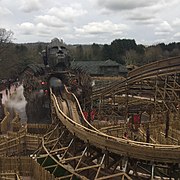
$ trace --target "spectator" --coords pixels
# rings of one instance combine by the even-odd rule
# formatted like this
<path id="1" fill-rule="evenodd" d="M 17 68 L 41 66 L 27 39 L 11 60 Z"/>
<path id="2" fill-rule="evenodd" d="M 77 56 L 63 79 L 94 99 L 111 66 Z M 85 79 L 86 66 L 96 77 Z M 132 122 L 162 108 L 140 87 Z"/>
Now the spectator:
<path id="1" fill-rule="evenodd" d="M 93 109 L 90 113 L 91 121 L 93 121 L 96 113 L 95 109 Z"/>
<path id="2" fill-rule="evenodd" d="M 84 116 L 87 121 L 88 118 L 88 112 L 87 111 L 83 111 Z"/>

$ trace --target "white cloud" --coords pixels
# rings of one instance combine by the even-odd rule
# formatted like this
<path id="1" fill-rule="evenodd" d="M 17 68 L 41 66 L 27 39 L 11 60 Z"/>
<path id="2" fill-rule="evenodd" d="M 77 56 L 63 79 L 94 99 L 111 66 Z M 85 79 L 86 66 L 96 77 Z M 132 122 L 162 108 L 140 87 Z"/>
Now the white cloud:
<path id="1" fill-rule="evenodd" d="M 43 24 L 44 23 L 38 23 L 36 27 L 37 27 L 37 31 L 38 35 L 51 35 L 51 29 Z"/>
<path id="2" fill-rule="evenodd" d="M 143 8 L 155 6 L 170 6 L 178 3 L 180 1 L 176 0 L 170 0 L 172 1 L 166 0 L 137 0 L 139 1 L 131 0 L 99 0 L 94 0 L 99 7 L 111 10 L 112 11 L 118 11 L 131 10 L 141 8 Z"/>
<path id="3" fill-rule="evenodd" d="M 153 5 L 156 1 L 154 0 L 137 0 L 139 1 L 131 0 L 97 0 L 98 5 L 110 10 L 128 10 L 137 8 L 141 7 L 145 7 Z"/>
<path id="4" fill-rule="evenodd" d="M 178 32 L 173 36 L 176 37 L 180 37 L 180 32 Z"/>
<path id="5" fill-rule="evenodd" d="M 31 12 L 39 10 L 41 7 L 41 2 L 40 1 L 42 0 L 21 0 L 21 4 L 20 9 L 21 10 L 28 13 Z"/>
<path id="6" fill-rule="evenodd" d="M 45 16 L 37 16 L 35 20 L 36 22 L 44 24 L 46 26 L 54 27 L 59 28 L 64 27 L 65 26 L 64 22 L 61 22 L 63 21 L 55 16 L 47 15 L 43 15 Z"/>
<path id="7" fill-rule="evenodd" d="M 72 6 L 74 7 L 55 7 L 51 8 L 48 12 L 49 15 L 53 15 L 58 17 L 59 18 L 64 21 L 73 22 L 75 18 L 86 14 L 88 12 L 85 10 L 81 8 L 83 7 L 76 5 Z"/>
<path id="8" fill-rule="evenodd" d="M 141 25 L 154 25 L 158 23 L 163 20 L 160 17 L 162 10 L 162 9 L 169 8 L 177 3 L 178 0 L 170 0 L 172 1 L 164 0 L 148 0 L 150 1 L 144 0 L 137 0 L 139 1 L 131 0 L 124 0 L 126 1 L 118 0 L 94 0 L 99 6 L 99 7 L 103 13 L 104 14 L 112 14 L 117 13 L 117 15 L 122 16 L 128 20 L 130 20 L 135 23 Z"/>
<path id="9" fill-rule="evenodd" d="M 171 34 L 169 33 L 173 31 L 173 29 L 170 24 L 166 21 L 163 21 L 162 24 L 161 22 L 159 26 L 155 28 L 155 35 L 166 35 Z"/>
<path id="10" fill-rule="evenodd" d="M 0 7 L 0 16 L 4 16 L 12 14 L 12 13 L 9 9 L 4 7 Z"/>
<path id="11" fill-rule="evenodd" d="M 163 32 L 160 31 L 159 32 L 155 32 L 155 35 L 164 36 L 171 34 L 169 33 L 171 32 L 165 31 L 167 32 L 163 31 L 165 32 L 161 31 Z"/>
<path id="12" fill-rule="evenodd" d="M 143 40 L 148 44 L 155 42 L 160 38 L 164 39 L 166 43 L 171 41 L 173 36 L 177 41 L 179 34 L 180 22 L 179 11 L 180 5 L 179 0 L 137 0 L 139 1 L 131 0 L 85 0 L 87 1 L 79 0 L 74 1 L 72 0 L 50 0 L 52 1 L 44 0 L 0 0 L 0 9 L 1 27 L 12 30 L 14 33 L 14 38 L 16 38 L 16 42 L 31 42 L 41 40 L 41 41 L 50 39 L 61 36 L 67 43 L 85 43 L 96 42 L 109 43 L 118 38 L 130 38 L 135 39 L 137 43 Z"/>
<path id="13" fill-rule="evenodd" d="M 84 34 L 92 34 L 92 35 L 108 33 L 116 34 L 118 34 L 116 33 L 121 34 L 123 31 L 128 29 L 128 26 L 124 24 L 113 24 L 111 21 L 107 20 L 103 22 L 92 22 L 86 25 L 85 25 L 81 28 L 77 28 L 75 27 L 76 32 Z"/>
<path id="14" fill-rule="evenodd" d="M 72 7 L 63 6 L 61 7 L 54 7 L 50 8 L 47 12 L 47 14 L 43 15 L 36 16 L 35 21 L 35 22 L 44 24 L 45 26 L 57 28 L 63 28 L 67 29 L 67 25 L 68 23 L 72 23 L 75 19 L 76 18 L 83 15 L 87 13 L 87 11 L 83 10 L 81 6 L 78 4 L 73 4 Z"/>
<path id="15" fill-rule="evenodd" d="M 20 32 L 21 30 L 21 33 L 26 35 L 30 35 L 34 33 L 35 28 L 34 24 L 28 22 L 24 22 L 26 23 L 18 24 L 17 26 L 19 30 Z"/>
<path id="16" fill-rule="evenodd" d="M 137 24 L 148 25 L 153 25 L 159 23 L 160 19 L 154 16 L 156 15 L 153 13 L 148 13 L 150 12 L 142 13 L 146 11 L 143 11 L 133 11 L 133 12 L 127 15 L 127 19 L 133 21 Z"/>
<path id="17" fill-rule="evenodd" d="M 176 18 L 175 21 L 174 19 L 172 24 L 175 26 L 180 26 L 180 18 Z"/>

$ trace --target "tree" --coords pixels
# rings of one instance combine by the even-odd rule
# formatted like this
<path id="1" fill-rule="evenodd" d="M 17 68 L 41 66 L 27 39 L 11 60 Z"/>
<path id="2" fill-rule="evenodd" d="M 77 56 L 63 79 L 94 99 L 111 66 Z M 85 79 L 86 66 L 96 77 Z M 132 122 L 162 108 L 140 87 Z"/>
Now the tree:
<path id="1" fill-rule="evenodd" d="M 123 61 L 123 56 L 124 56 L 126 51 L 131 49 L 135 50 L 137 46 L 135 40 L 127 39 L 118 39 L 114 40 L 111 44 L 112 54 L 112 59 L 121 64 L 125 64 L 124 59 Z"/>
<path id="2" fill-rule="evenodd" d="M 26 52 L 27 54 L 28 48 L 22 44 L 20 45 L 16 45 L 15 48 L 17 52 L 17 53 L 22 54 L 24 55 Z"/>
<path id="3" fill-rule="evenodd" d="M 92 49 L 92 54 L 93 60 L 100 60 L 101 59 L 100 54 L 101 56 L 101 49 L 99 45 L 94 43 L 93 43 L 91 47 Z"/>
<path id="4" fill-rule="evenodd" d="M 8 46 L 12 41 L 13 35 L 14 34 L 11 30 L 7 30 L 3 28 L 0 28 L 0 53 L 2 53 Z"/>
<path id="5" fill-rule="evenodd" d="M 76 48 L 77 56 L 76 55 L 77 60 L 78 60 L 82 61 L 84 57 L 84 53 L 83 46 L 82 45 L 78 45 Z"/>
<path id="6" fill-rule="evenodd" d="M 155 47 L 157 46 L 151 46 L 147 48 L 145 53 L 144 60 L 145 64 L 148 63 L 153 62 L 159 60 L 163 58 L 162 54 L 162 50 L 160 46 Z"/>
<path id="7" fill-rule="evenodd" d="M 171 58 L 172 57 L 179 56 L 180 54 L 180 50 L 178 48 L 174 48 L 170 53 Z"/>
<path id="8" fill-rule="evenodd" d="M 125 59 L 125 61 L 127 65 L 131 64 L 136 65 L 138 61 L 140 56 L 138 54 L 135 50 L 131 49 L 128 51 L 127 50 L 124 57 Z"/>
<path id="9" fill-rule="evenodd" d="M 102 59 L 105 60 L 112 59 L 112 51 L 111 46 L 110 46 L 106 44 L 105 43 L 102 49 Z"/>
<path id="10" fill-rule="evenodd" d="M 140 45 L 137 45 L 135 49 L 138 54 L 144 55 L 145 51 L 145 45 L 144 47 L 141 43 Z"/>

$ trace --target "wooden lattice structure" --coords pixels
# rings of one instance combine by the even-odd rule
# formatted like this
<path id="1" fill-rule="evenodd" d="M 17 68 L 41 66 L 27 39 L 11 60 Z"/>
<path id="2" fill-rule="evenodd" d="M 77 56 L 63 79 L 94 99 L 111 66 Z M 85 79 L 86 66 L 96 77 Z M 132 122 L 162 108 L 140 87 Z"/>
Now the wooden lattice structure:
<path id="1" fill-rule="evenodd" d="M 34 176 L 28 172 L 32 167 L 35 179 L 47 178 L 52 179 L 138 179 L 172 178 L 177 179 L 180 177 L 180 153 L 179 136 L 180 132 L 179 115 L 179 105 L 180 99 L 179 95 L 180 87 L 179 75 L 180 71 L 180 58 L 176 57 L 147 65 L 131 72 L 126 80 L 115 81 L 104 88 L 99 88 L 94 91 L 90 101 L 92 105 L 99 102 L 99 114 L 103 111 L 103 115 L 116 120 L 115 116 L 120 116 L 121 123 L 117 123 L 110 126 L 101 128 L 97 125 L 98 129 L 90 124 L 84 117 L 81 107 L 78 100 L 75 95 L 71 93 L 66 89 L 61 94 L 55 94 L 51 90 L 51 100 L 52 120 L 53 124 L 49 126 L 39 125 L 28 125 L 18 130 L 14 123 L 18 123 L 17 117 L 12 121 L 12 125 L 18 132 L 7 132 L 8 136 L 3 136 L 0 140 L 0 156 L 18 156 L 18 160 L 9 160 L 10 164 L 8 167 L 1 166 L 1 172 L 4 173 L 12 171 L 12 167 L 17 170 L 14 172 L 16 175 Z M 127 119 L 131 113 L 141 113 L 143 121 L 135 131 L 130 131 L 132 137 L 126 137 L 125 134 L 129 129 Z M 6 133 L 8 127 L 4 120 L 1 130 Z M 21 169 L 21 162 L 27 165 L 26 173 Z M 33 158 L 27 158 L 27 160 L 23 160 L 23 156 L 31 154 Z M 4 160 L 3 157 L 0 159 L 3 165 Z M 37 133 L 40 128 L 42 133 Z M 110 113 L 108 108 L 110 106 Z M 12 165 L 18 161 L 14 166 Z M 38 174 L 42 174 L 42 177 Z"/>

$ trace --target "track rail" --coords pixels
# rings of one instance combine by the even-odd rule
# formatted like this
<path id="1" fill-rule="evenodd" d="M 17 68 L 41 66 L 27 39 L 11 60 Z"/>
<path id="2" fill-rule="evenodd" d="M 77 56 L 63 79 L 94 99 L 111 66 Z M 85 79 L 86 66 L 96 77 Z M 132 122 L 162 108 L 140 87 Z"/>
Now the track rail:
<path id="1" fill-rule="evenodd" d="M 129 84 L 132 84 L 139 81 L 146 79 L 152 78 L 154 77 L 166 75 L 174 73 L 180 73 L 180 58 L 179 56 L 177 57 L 169 58 L 167 59 L 154 62 L 140 67 L 134 70 L 130 71 L 126 80 L 118 81 L 120 82 L 115 82 L 111 84 L 106 87 L 99 89 L 94 92 L 92 96 L 92 100 L 94 100 L 104 96 L 108 96 L 112 94 L 113 93 L 124 91 L 126 90 L 126 86 Z"/>
<path id="2" fill-rule="evenodd" d="M 146 65 L 140 67 L 129 72 L 128 74 L 128 78 L 131 78 L 143 75 L 143 77 L 147 77 L 155 75 L 164 75 L 162 74 L 172 73 L 172 71 L 177 72 L 179 72 L 180 70 L 180 56 L 176 57 L 175 57 L 162 60 L 150 63 Z"/>

